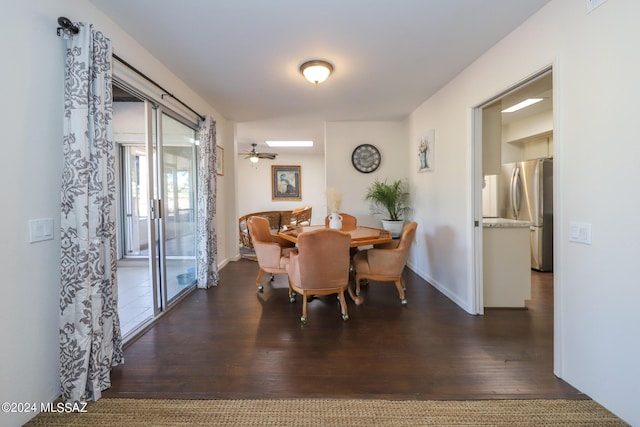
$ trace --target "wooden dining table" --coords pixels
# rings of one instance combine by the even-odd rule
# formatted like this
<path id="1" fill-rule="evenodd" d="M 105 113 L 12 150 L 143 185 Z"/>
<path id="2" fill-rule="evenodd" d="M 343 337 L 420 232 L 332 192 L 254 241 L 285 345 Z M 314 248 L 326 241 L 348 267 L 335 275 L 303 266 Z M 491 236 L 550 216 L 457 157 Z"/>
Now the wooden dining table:
<path id="1" fill-rule="evenodd" d="M 369 245 L 387 243 L 393 240 L 388 230 L 386 230 L 363 226 L 358 226 L 354 227 L 345 227 L 339 230 L 340 232 L 348 233 L 351 237 L 351 247 L 365 246 Z M 279 232 L 278 235 L 284 239 L 297 244 L 297 238 L 300 233 L 314 230 L 328 228 L 324 225 L 317 225 L 313 226 L 298 226 Z"/>
<path id="2" fill-rule="evenodd" d="M 386 230 L 363 226 L 357 226 L 353 227 L 344 227 L 338 231 L 351 235 L 351 241 L 350 245 L 352 248 L 364 246 L 393 242 L 390 232 Z M 300 226 L 278 232 L 278 236 L 293 243 L 297 243 L 298 236 L 302 233 L 314 230 L 328 228 L 324 225 L 317 225 L 313 226 Z M 356 296 L 354 290 L 348 285 L 348 292 L 352 300 L 358 305 L 363 304 L 363 298 L 360 296 Z"/>

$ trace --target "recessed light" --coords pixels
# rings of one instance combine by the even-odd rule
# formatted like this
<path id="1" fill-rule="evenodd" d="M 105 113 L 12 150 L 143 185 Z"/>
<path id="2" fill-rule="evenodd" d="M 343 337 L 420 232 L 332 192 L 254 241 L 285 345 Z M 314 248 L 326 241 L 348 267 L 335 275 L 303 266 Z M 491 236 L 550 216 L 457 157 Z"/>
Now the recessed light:
<path id="1" fill-rule="evenodd" d="M 503 113 L 507 113 L 514 112 L 534 104 L 543 100 L 542 98 L 529 98 L 504 110 L 502 110 Z"/>
<path id="2" fill-rule="evenodd" d="M 312 147 L 313 145 L 313 141 L 307 140 L 309 141 L 265 141 L 266 144 L 270 147 Z"/>

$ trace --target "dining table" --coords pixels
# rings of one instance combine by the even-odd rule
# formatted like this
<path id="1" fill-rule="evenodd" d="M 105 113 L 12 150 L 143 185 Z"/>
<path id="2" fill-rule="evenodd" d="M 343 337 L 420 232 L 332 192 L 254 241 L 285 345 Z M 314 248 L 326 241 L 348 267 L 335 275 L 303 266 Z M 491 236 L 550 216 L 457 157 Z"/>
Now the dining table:
<path id="1" fill-rule="evenodd" d="M 353 227 L 344 227 L 339 230 L 340 232 L 347 233 L 351 236 L 351 240 L 350 244 L 351 248 L 356 248 L 361 246 L 365 246 L 388 243 L 394 241 L 389 231 L 372 227 L 364 226 L 355 226 Z M 302 233 L 314 230 L 328 228 L 324 225 L 310 225 L 308 226 L 299 226 L 280 231 L 277 235 L 290 242 L 297 243 L 298 236 Z M 358 305 L 363 304 L 363 297 L 357 296 L 351 286 L 347 286 L 349 295 L 354 302 Z"/>

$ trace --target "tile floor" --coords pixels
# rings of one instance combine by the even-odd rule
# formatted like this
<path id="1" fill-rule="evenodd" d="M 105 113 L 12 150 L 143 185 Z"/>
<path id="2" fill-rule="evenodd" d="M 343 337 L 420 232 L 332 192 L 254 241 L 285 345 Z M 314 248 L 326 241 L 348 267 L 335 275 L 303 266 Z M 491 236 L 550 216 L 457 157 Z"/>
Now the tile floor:
<path id="1" fill-rule="evenodd" d="M 153 293 L 149 270 L 149 260 L 144 258 L 138 259 L 128 258 L 118 261 L 118 310 L 123 338 L 126 338 L 140 326 L 153 319 L 154 312 L 153 307 Z M 177 275 L 185 273 L 195 266 L 195 259 L 188 258 L 184 259 L 168 259 L 166 268 L 168 277 L 167 284 L 168 298 L 170 302 L 188 289 L 195 285 L 195 281 L 187 284 L 178 284 Z"/>

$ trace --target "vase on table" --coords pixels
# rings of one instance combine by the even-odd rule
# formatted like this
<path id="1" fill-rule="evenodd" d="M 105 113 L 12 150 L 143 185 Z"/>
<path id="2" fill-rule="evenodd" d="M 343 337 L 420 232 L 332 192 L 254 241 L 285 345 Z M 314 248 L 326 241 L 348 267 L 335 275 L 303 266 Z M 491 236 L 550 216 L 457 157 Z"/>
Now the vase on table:
<path id="1" fill-rule="evenodd" d="M 329 217 L 329 228 L 338 230 L 342 229 L 342 216 L 337 212 L 332 212 Z"/>

